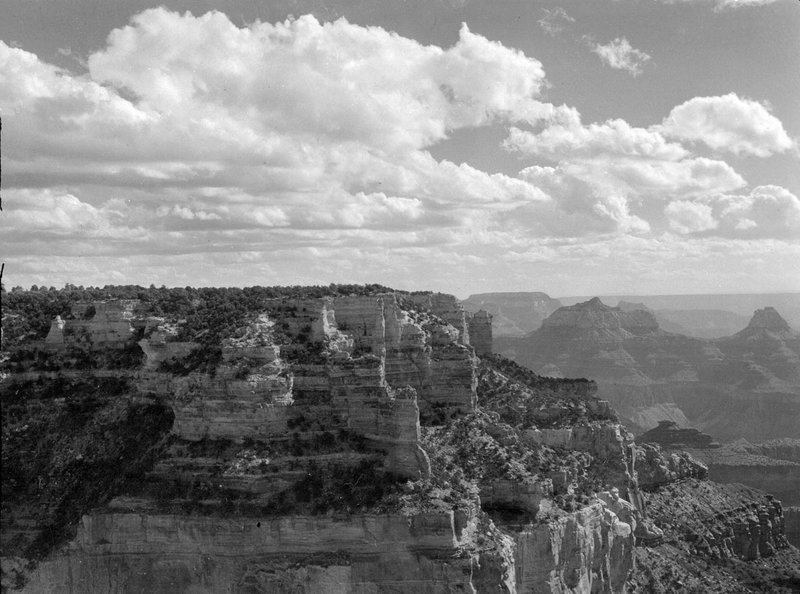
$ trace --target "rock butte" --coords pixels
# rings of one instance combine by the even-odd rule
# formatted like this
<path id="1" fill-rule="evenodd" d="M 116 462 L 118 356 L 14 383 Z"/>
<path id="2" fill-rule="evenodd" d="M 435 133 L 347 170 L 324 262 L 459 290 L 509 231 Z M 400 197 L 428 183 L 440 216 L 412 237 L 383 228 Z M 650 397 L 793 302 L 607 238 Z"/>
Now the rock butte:
<path id="1" fill-rule="evenodd" d="M 3 443 L 20 466 L 38 438 L 31 426 L 51 419 L 66 448 L 50 451 L 32 467 L 51 470 L 23 496 L 3 502 L 3 589 L 36 592 L 600 592 L 643 591 L 651 586 L 640 565 L 668 563 L 667 555 L 683 555 L 677 566 L 700 585 L 709 583 L 691 571 L 691 555 L 768 562 L 795 551 L 786 543 L 782 505 L 759 492 L 723 487 L 705 481 L 707 467 L 682 452 L 663 453 L 657 444 L 636 445 L 591 381 L 547 379 L 492 354 L 491 314 L 467 314 L 452 295 L 395 293 L 266 299 L 229 335 L 209 347 L 202 332 L 186 334 L 187 321 L 149 313 L 149 304 L 128 299 L 74 304 L 70 313 L 55 319 L 45 337 L 11 355 L 11 370 L 0 383 L 4 402 Z M 595 327 L 595 318 L 604 320 L 601 342 L 660 332 L 648 316 L 638 312 L 620 317 L 597 302 L 582 308 L 567 308 L 547 326 Z M 86 493 L 67 479 L 90 475 L 107 490 L 83 499 L 50 501 L 43 494 Z M 135 483 L 103 475 L 99 460 L 110 454 L 139 470 Z M 197 357 L 212 347 L 218 355 L 210 367 L 198 364 Z M 667 493 L 680 504 L 680 516 L 670 516 Z M 686 539 L 677 527 L 694 510 Z M 81 366 L 88 352 L 105 365 Z M 368 491 L 375 500 L 345 501 Z M 128 421 L 135 412 L 151 420 L 147 423 Z M 77 418 L 86 424 L 70 428 L 60 424 Z M 162 433 L 147 428 L 157 420 L 165 425 Z M 120 394 L 102 392 L 117 385 Z"/>
<path id="2" fill-rule="evenodd" d="M 746 328 L 729 337 L 707 340 L 667 332 L 661 329 L 652 311 L 624 301 L 621 307 L 610 307 L 595 299 L 559 309 L 546 318 L 539 329 L 523 337 L 496 337 L 494 351 L 543 374 L 553 377 L 586 377 L 597 382 L 599 396 L 610 401 L 628 428 L 638 434 L 653 428 L 662 420 L 696 428 L 722 443 L 744 437 L 753 442 L 785 437 L 800 438 L 800 338 L 773 307 L 757 310 Z"/>

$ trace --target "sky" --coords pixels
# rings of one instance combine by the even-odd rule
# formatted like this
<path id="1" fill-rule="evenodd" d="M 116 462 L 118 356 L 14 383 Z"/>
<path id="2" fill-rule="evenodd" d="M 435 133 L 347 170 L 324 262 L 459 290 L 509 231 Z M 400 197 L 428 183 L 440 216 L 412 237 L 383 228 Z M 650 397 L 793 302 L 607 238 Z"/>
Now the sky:
<path id="1" fill-rule="evenodd" d="M 491 291 L 543 291 L 552 295 L 745 293 L 800 291 L 800 3 L 795 0 L 360 0 L 196 1 L 4 0 L 0 31 L 0 113 L 2 117 L 2 212 L 0 216 L 0 257 L 6 264 L 4 286 L 137 284 L 211 286 L 379 283 L 400 289 L 445 291 L 459 296 Z"/>

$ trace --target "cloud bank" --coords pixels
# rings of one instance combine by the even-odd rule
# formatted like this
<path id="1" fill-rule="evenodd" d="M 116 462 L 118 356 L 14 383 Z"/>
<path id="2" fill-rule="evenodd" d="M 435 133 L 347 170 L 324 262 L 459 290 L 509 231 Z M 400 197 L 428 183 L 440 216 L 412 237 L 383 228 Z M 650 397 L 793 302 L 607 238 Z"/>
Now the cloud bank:
<path id="1" fill-rule="evenodd" d="M 548 85 L 541 62 L 462 27 L 452 48 L 428 46 L 377 27 L 362 27 L 343 20 L 322 24 L 310 15 L 281 22 L 235 26 L 224 13 L 180 14 L 158 8 L 139 13 L 128 26 L 110 32 L 105 46 L 88 57 L 86 71 L 75 73 L 55 67 L 29 52 L 0 43 L 0 107 L 4 115 L 5 216 L 0 218 L 3 252 L 23 284 L 134 282 L 163 284 L 278 284 L 356 281 L 455 291 L 468 281 L 496 287 L 520 282 L 532 269 L 560 278 L 564 264 L 577 275 L 594 271 L 611 257 L 625 266 L 620 278 L 640 278 L 649 261 L 666 262 L 689 249 L 699 266 L 712 252 L 741 263 L 741 241 L 754 253 L 794 253 L 798 198 L 777 185 L 749 188 L 746 180 L 719 155 L 726 153 L 766 158 L 793 146 L 782 125 L 761 103 L 733 95 L 691 98 L 649 127 L 636 127 L 620 119 L 585 124 L 576 108 L 546 102 L 541 95 Z M 519 175 L 487 172 L 471 164 L 434 159 L 430 149 L 460 130 L 496 126 L 508 131 L 501 148 L 522 159 Z M 609 44 L 608 56 L 626 70 L 641 68 L 646 56 L 620 38 Z"/>

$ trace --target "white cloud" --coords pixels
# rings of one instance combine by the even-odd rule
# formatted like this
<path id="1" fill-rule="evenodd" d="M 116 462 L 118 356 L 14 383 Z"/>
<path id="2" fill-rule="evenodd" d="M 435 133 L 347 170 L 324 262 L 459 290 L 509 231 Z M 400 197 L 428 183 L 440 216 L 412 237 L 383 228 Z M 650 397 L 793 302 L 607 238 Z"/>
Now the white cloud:
<path id="1" fill-rule="evenodd" d="M 259 23 L 239 29 L 222 13 L 212 12 L 197 18 L 152 8 L 136 16 L 131 26 L 115 30 L 109 37 L 109 46 L 88 59 L 93 80 L 123 87 L 139 96 L 142 104 L 172 115 L 191 107 L 197 120 L 208 116 L 247 117 L 248 128 L 254 132 L 273 131 L 322 135 L 338 141 L 353 140 L 388 150 L 406 147 L 425 147 L 445 137 L 448 130 L 484 124 L 496 117 L 520 120 L 539 118 L 540 103 L 534 99 L 545 80 L 541 63 L 471 32 L 463 25 L 457 43 L 447 50 L 422 44 L 376 27 L 364 28 L 343 20 L 322 24 L 309 15 L 280 24 Z M 483 84 L 473 84 L 477 76 Z"/>
<path id="2" fill-rule="evenodd" d="M 652 58 L 648 54 L 631 46 L 627 39 L 623 38 L 617 38 L 606 44 L 595 44 L 592 51 L 598 55 L 604 63 L 614 69 L 624 70 L 635 76 L 641 75 L 643 66 Z"/>
<path id="3" fill-rule="evenodd" d="M 747 194 L 710 194 L 693 201 L 673 201 L 664 209 L 671 229 L 681 234 L 707 232 L 722 236 L 748 238 L 781 238 L 790 239 L 800 237 L 800 199 L 786 189 L 778 186 L 757 186 Z"/>
<path id="4" fill-rule="evenodd" d="M 738 8 L 762 6 L 774 3 L 779 0 L 663 0 L 666 4 L 685 3 L 698 3 L 709 4 L 714 1 L 714 11 L 722 11 L 728 9 L 734 9 Z"/>
<path id="5" fill-rule="evenodd" d="M 557 7 L 552 9 L 542 8 L 541 10 L 544 15 L 538 22 L 543 31 L 549 35 L 555 37 L 561 34 L 569 24 L 574 23 L 575 19 L 568 14 L 562 7 Z"/>
<path id="6" fill-rule="evenodd" d="M 552 197 L 556 209 L 549 216 L 541 215 L 540 220 L 548 221 L 551 229 L 563 234 L 579 229 L 585 233 L 602 232 L 642 233 L 651 230 L 661 217 L 663 201 L 701 196 L 713 192 L 723 192 L 735 190 L 746 185 L 745 180 L 725 162 L 696 156 L 678 143 L 667 141 L 658 129 L 633 127 L 623 120 L 610 120 L 606 122 L 583 125 L 576 111 L 561 109 L 552 123 L 535 133 L 512 126 L 504 143 L 505 147 L 531 157 L 545 158 L 555 163 L 555 167 L 532 166 L 523 170 L 519 175 L 532 184 L 540 187 Z M 561 216 L 552 220 L 558 212 Z"/>
<path id="7" fill-rule="evenodd" d="M 4 232 L 11 238 L 31 242 L 48 238 L 55 239 L 78 236 L 94 239 L 116 239 L 145 237 L 146 233 L 142 227 L 132 227 L 112 209 L 94 206 L 65 191 L 46 189 L 10 189 L 4 191 L 5 205 L 2 218 Z"/>
<path id="8" fill-rule="evenodd" d="M 754 6 L 762 6 L 778 1 L 776 0 L 716 0 L 716 9 L 734 8 Z"/>
<path id="9" fill-rule="evenodd" d="M 448 290 L 483 279 L 496 283 L 534 272 L 561 279 L 567 261 L 570 275 L 603 269 L 609 257 L 625 264 L 625 273 L 647 275 L 646 259 L 675 266 L 675 252 L 702 260 L 705 249 L 734 250 L 743 242 L 791 241 L 797 198 L 771 186 L 744 191 L 745 180 L 724 161 L 696 156 L 673 129 L 669 137 L 663 126 L 635 127 L 618 118 L 584 125 L 576 109 L 542 102 L 539 94 L 548 85 L 540 62 L 462 28 L 452 48 L 429 47 L 376 27 L 360 27 L 343 20 L 322 24 L 309 16 L 281 23 L 237 27 L 219 12 L 197 17 L 156 8 L 137 15 L 129 26 L 111 33 L 106 46 L 88 58 L 88 71 L 78 75 L 46 63 L 30 53 L 0 44 L 0 107 L 4 115 L 4 195 L 8 201 L 0 225 L 3 251 L 32 284 L 71 282 L 105 284 L 109 278 L 156 284 L 326 283 L 346 280 Z M 434 159 L 429 149 L 459 129 L 491 125 L 510 129 L 505 145 L 525 159 L 521 174 L 490 173 L 470 164 Z"/>
<path id="10" fill-rule="evenodd" d="M 718 222 L 714 217 L 712 213 L 712 208 L 707 204 L 689 201 L 674 201 L 667 205 L 665 212 L 668 218 L 670 228 L 678 233 L 683 234 L 693 233 L 711 230 L 718 226 Z"/>
<path id="11" fill-rule="evenodd" d="M 783 127 L 781 121 L 770 113 L 764 105 L 752 100 L 740 98 L 734 92 L 723 96 L 705 97 L 695 97 L 672 109 L 660 128 L 663 134 L 670 137 L 687 141 L 702 142 L 714 150 L 765 157 L 788 150 L 793 144 Z"/>
<path id="12" fill-rule="evenodd" d="M 509 208 L 521 201 L 546 199 L 541 191 L 522 180 L 432 158 L 424 149 L 458 128 L 485 125 L 493 121 L 533 122 L 552 113 L 553 107 L 535 99 L 545 82 L 541 63 L 462 28 L 456 45 L 447 49 L 423 45 L 376 27 L 364 28 L 341 20 L 323 25 L 310 16 L 275 24 L 258 23 L 240 29 L 216 11 L 197 18 L 154 8 L 137 15 L 129 26 L 111 32 L 107 47 L 88 57 L 89 73 L 80 77 L 45 63 L 32 54 L 0 44 L 0 109 L 16 116 L 6 123 L 5 180 L 7 184 L 70 187 L 74 197 L 96 192 L 92 187 L 106 187 L 112 195 L 136 196 L 136 203 L 119 206 L 128 218 L 173 234 L 159 239 L 163 247 L 178 235 L 190 242 L 190 233 L 262 228 L 376 227 L 404 230 L 413 225 L 459 224 L 483 209 Z"/>
<path id="13" fill-rule="evenodd" d="M 731 234 L 753 237 L 781 237 L 797 239 L 800 235 L 800 199 L 785 188 L 772 185 L 755 187 L 750 193 L 743 195 L 723 195 L 715 197 L 715 206 L 718 211 L 722 226 Z"/>
<path id="14" fill-rule="evenodd" d="M 583 126 L 575 109 L 570 111 L 568 121 L 563 120 L 546 127 L 541 131 L 535 134 L 511 126 L 509 135 L 505 142 L 507 148 L 520 151 L 529 155 L 540 156 L 556 160 L 570 156 L 592 157 L 607 154 L 622 156 L 655 158 L 669 160 L 679 160 L 690 153 L 679 144 L 669 142 L 658 132 L 631 126 L 621 119 L 609 120 L 601 124 L 595 123 Z"/>

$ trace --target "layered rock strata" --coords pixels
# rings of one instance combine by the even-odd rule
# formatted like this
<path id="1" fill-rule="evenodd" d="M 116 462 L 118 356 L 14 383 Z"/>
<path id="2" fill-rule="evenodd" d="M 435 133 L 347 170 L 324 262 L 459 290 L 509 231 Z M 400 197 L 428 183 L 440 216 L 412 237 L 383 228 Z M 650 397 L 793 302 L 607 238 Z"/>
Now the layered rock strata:
<path id="1" fill-rule="evenodd" d="M 784 508 L 784 522 L 786 538 L 793 546 L 800 548 L 800 506 L 789 506 Z"/>
<path id="2" fill-rule="evenodd" d="M 609 400 L 632 431 L 641 433 L 654 427 L 662 419 L 693 426 L 722 443 L 743 437 L 755 441 L 783 437 L 800 438 L 800 338 L 773 308 L 758 309 L 747 328 L 726 339 L 704 340 L 667 332 L 660 328 L 652 312 L 645 309 L 610 307 L 595 299 L 559 309 L 543 321 L 541 328 L 522 338 L 501 337 L 495 340 L 495 351 L 543 374 L 554 377 L 585 377 L 597 381 L 600 396 Z"/>
<path id="3" fill-rule="evenodd" d="M 131 369 L 40 370 L 40 355 L 16 363 L 18 369 L 0 384 L 5 402 L 14 402 L 13 415 L 3 411 L 3 443 L 22 448 L 13 458 L 22 462 L 36 437 L 29 429 L 64 390 L 61 415 L 49 421 L 60 447 L 36 455 L 32 469 L 17 469 L 17 483 L 43 475 L 37 461 L 47 459 L 46 474 L 55 484 L 29 491 L 36 505 L 54 507 L 59 522 L 43 531 L 31 514 L 29 535 L 3 542 L 3 585 L 32 592 L 222 592 L 451 592 L 455 591 L 560 592 L 621 592 L 632 583 L 637 542 L 661 547 L 667 526 L 658 527 L 654 493 L 702 474 L 704 468 L 686 456 L 662 453 L 655 445 L 638 448 L 591 382 L 543 378 L 500 358 L 475 356 L 479 344 L 486 348 L 485 317 L 465 314 L 451 296 L 379 293 L 262 299 L 241 323 L 209 342 L 210 328 L 148 311 L 145 303 L 83 304 L 50 332 L 48 369 L 60 361 L 66 348 L 94 352 L 140 350 L 142 359 L 130 358 Z M 782 550 L 783 517 L 778 504 L 757 509 L 758 527 L 745 520 L 727 546 L 732 555 L 750 559 L 753 541 L 760 557 Z M 145 426 L 136 419 L 154 417 L 163 426 L 143 444 L 136 442 Z M 619 328 L 631 334 L 652 332 L 646 320 L 633 316 Z M 109 459 L 135 469 L 133 481 L 112 476 Z M 61 546 L 45 548 L 47 534 L 59 534 Z M 743 505 L 761 496 L 746 493 L 736 500 Z M 12 523 L 24 533 L 26 518 L 15 516 Z M 90 496 L 74 487 L 84 481 Z M 138 406 L 152 416 L 133 415 Z"/>
<path id="4" fill-rule="evenodd" d="M 30 592 L 120 592 L 145 591 L 154 593 L 193 592 L 345 592 L 383 591 L 440 593 L 498 586 L 513 578 L 505 574 L 503 551 L 465 552 L 475 528 L 475 519 L 457 527 L 453 512 L 412 516 L 390 515 L 351 515 L 347 517 L 220 518 L 114 513 L 86 516 L 68 550 L 56 559 L 43 563 L 23 591 Z"/>
<path id="5" fill-rule="evenodd" d="M 740 483 L 772 493 L 786 505 L 800 505 L 800 440 L 783 439 L 757 444 L 752 444 L 743 440 L 722 446 L 716 449 L 686 449 L 690 454 L 709 467 L 709 479 L 722 483 Z"/>

